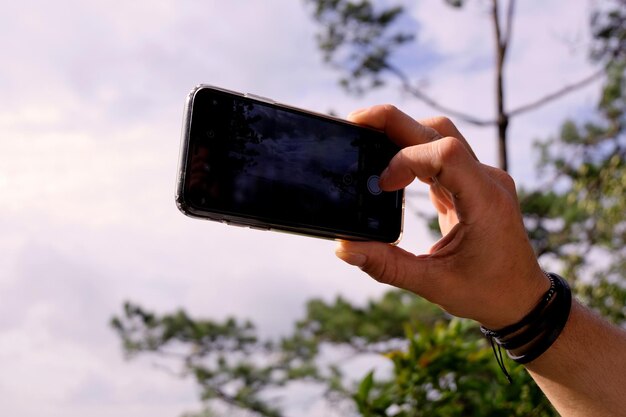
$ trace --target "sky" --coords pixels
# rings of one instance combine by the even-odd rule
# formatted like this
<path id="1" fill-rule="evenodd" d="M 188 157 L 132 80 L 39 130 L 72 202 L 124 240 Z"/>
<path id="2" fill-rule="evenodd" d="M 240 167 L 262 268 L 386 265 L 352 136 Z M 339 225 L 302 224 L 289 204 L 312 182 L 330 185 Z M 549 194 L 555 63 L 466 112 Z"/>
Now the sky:
<path id="1" fill-rule="evenodd" d="M 125 361 L 119 341 L 107 324 L 129 299 L 161 314 L 182 307 L 195 316 L 220 319 L 231 315 L 253 319 L 264 337 L 284 335 L 304 312 L 304 301 L 315 296 L 330 300 L 339 294 L 358 303 L 382 293 L 386 288 L 333 257 L 334 242 L 275 233 L 247 230 L 187 218 L 174 207 L 174 188 L 184 97 L 197 84 L 206 83 L 265 96 L 307 109 L 344 115 L 354 109 L 377 103 L 393 103 L 417 119 L 439 114 L 402 93 L 395 84 L 361 97 L 347 96 L 338 85 L 339 72 L 324 64 L 315 42 L 316 27 L 303 1 L 185 0 L 88 1 L 0 0 L 0 198 L 0 414 L 8 416 L 175 416 L 198 407 L 197 394 L 191 381 L 179 380 L 155 368 L 150 360 Z M 398 65 L 411 70 L 429 93 L 451 107 L 487 117 L 493 114 L 493 43 L 485 1 L 473 1 L 462 11 L 451 10 L 442 0 L 405 2 L 408 14 L 402 23 L 417 30 L 417 41 L 393 58 Z M 587 58 L 588 37 L 587 18 L 591 5 L 586 1 L 539 0 L 519 2 L 507 72 L 507 106 L 516 107 L 592 72 Z M 597 83 L 511 123 L 511 173 L 519 185 L 536 183 L 532 141 L 556 134 L 560 121 L 588 117 L 597 99 Z M 402 246 L 416 252 L 425 252 L 433 241 L 413 212 L 430 210 L 425 199 L 409 200 Z M 495 131 L 458 124 L 483 163 L 496 163 Z M 307 407 L 287 402 L 294 415 L 325 415 L 318 406 Z"/>

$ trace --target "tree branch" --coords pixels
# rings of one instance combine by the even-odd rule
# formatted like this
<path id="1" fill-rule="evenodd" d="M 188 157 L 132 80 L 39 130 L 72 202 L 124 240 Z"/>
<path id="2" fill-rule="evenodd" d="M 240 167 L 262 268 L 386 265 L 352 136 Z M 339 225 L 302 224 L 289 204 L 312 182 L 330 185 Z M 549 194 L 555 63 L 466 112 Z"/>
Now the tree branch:
<path id="1" fill-rule="evenodd" d="M 496 39 L 496 43 L 500 57 L 502 53 L 503 49 L 503 39 L 501 31 L 499 13 L 499 0 L 492 0 L 492 6 L 491 13 L 493 25 L 495 32 Z"/>
<path id="2" fill-rule="evenodd" d="M 600 68 L 600 69 L 586 77 L 574 83 L 565 86 L 539 99 L 524 105 L 520 106 L 509 112 L 509 116 L 515 116 L 537 108 L 557 99 L 571 92 L 581 88 L 589 84 L 599 78 L 604 74 L 604 68 Z"/>
<path id="3" fill-rule="evenodd" d="M 402 85 L 403 89 L 414 97 L 432 108 L 470 124 L 478 126 L 491 126 L 496 124 L 496 120 L 481 119 L 465 113 L 452 109 L 441 104 L 423 92 L 423 91 L 412 85 L 407 76 L 398 68 L 386 63 L 385 68 L 399 79 Z"/>
<path id="4" fill-rule="evenodd" d="M 505 24 L 505 33 L 502 40 L 502 44 L 505 51 L 508 47 L 511 41 L 513 24 L 514 18 L 513 20 L 515 9 L 515 0 L 509 0 Z"/>

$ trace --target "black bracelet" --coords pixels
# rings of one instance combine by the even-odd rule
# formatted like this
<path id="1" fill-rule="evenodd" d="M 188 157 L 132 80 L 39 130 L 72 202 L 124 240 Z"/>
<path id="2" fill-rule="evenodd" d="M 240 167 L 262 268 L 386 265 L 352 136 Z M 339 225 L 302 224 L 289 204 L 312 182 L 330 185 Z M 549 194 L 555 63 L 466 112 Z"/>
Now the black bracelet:
<path id="1" fill-rule="evenodd" d="M 481 326 L 481 332 L 487 336 L 502 338 L 515 332 L 536 320 L 546 306 L 551 300 L 555 292 L 556 283 L 555 278 L 548 273 L 545 273 L 546 277 L 550 280 L 550 287 L 539 301 L 537 305 L 523 318 L 518 322 L 500 329 L 498 330 L 491 330 Z"/>
<path id="2" fill-rule="evenodd" d="M 507 353 L 509 357 L 518 363 L 523 364 L 529 363 L 537 358 L 550 348 L 560 335 L 568 320 L 571 309 L 572 299 L 571 290 L 565 279 L 556 274 L 552 274 L 560 281 L 562 288 L 562 292 L 560 292 L 554 302 L 555 308 L 550 312 L 553 313 L 544 320 L 548 323 L 548 330 L 534 343 L 533 343 L 519 355 L 513 355 L 509 350 Z"/>
<path id="3" fill-rule="evenodd" d="M 502 357 L 501 348 L 506 349 L 509 357 L 519 363 L 525 364 L 537 358 L 551 347 L 562 331 L 568 319 L 571 308 L 571 290 L 566 281 L 559 275 L 552 273 L 545 273 L 551 282 L 550 288 L 535 307 L 526 316 L 516 323 L 498 330 L 492 330 L 481 327 L 481 331 L 489 340 L 498 364 L 508 380 L 513 382 L 507 371 Z M 515 354 L 510 352 L 516 350 Z"/>
<path id="4" fill-rule="evenodd" d="M 550 320 L 543 320 L 542 317 L 550 317 L 558 311 L 559 304 L 558 299 L 553 301 L 554 295 L 563 291 L 562 287 L 563 283 L 559 279 L 546 274 L 551 279 L 551 287 L 536 308 L 521 320 L 526 322 L 524 328 L 520 327 L 521 330 L 512 335 L 508 334 L 501 334 L 501 331 L 497 331 L 494 337 L 497 344 L 509 351 L 521 348 L 537 338 L 552 326 Z M 533 316 L 532 320 L 526 320 L 531 315 Z"/>

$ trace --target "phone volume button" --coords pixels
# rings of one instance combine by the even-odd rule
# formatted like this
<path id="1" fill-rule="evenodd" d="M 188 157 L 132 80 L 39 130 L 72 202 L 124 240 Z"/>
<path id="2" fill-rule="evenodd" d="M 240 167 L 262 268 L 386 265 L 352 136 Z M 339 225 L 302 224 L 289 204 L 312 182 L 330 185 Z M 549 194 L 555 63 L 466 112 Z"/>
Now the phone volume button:
<path id="1" fill-rule="evenodd" d="M 225 220 L 222 222 L 230 226 L 241 227 L 247 227 L 247 225 L 242 223 L 232 221 L 228 220 Z"/>
<path id="2" fill-rule="evenodd" d="M 267 231 L 271 229 L 269 227 L 255 226 L 250 226 L 252 225 L 248 226 L 250 229 L 255 230 Z"/>
<path id="3" fill-rule="evenodd" d="M 273 99 L 261 96 L 254 94 L 249 93 L 245 93 L 244 95 L 245 97 L 253 99 L 271 104 L 275 104 L 276 103 Z"/>

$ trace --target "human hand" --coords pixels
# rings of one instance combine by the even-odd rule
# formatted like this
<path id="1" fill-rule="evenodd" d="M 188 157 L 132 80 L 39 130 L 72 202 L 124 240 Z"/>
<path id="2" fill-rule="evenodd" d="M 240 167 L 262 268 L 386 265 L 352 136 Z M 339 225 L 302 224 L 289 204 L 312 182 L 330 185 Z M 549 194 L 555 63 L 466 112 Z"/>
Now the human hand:
<path id="1" fill-rule="evenodd" d="M 469 145 L 451 121 L 445 118 L 432 118 L 417 122 L 391 105 L 382 105 L 355 112 L 348 117 L 350 121 L 382 130 L 403 149 L 392 159 L 387 169 L 381 174 L 380 185 L 384 191 L 393 191 L 406 187 L 416 178 L 430 185 L 431 200 L 438 213 L 440 226 L 443 236 L 430 250 L 428 254 L 416 255 L 395 246 L 377 242 L 340 242 L 336 250 L 337 257 L 360 268 L 378 281 L 411 291 L 437 304 L 453 315 L 474 319 L 490 329 L 498 329 L 516 322 L 531 310 L 549 286 L 549 282 L 539 266 L 526 234 L 513 180 L 503 171 L 480 163 Z"/>

